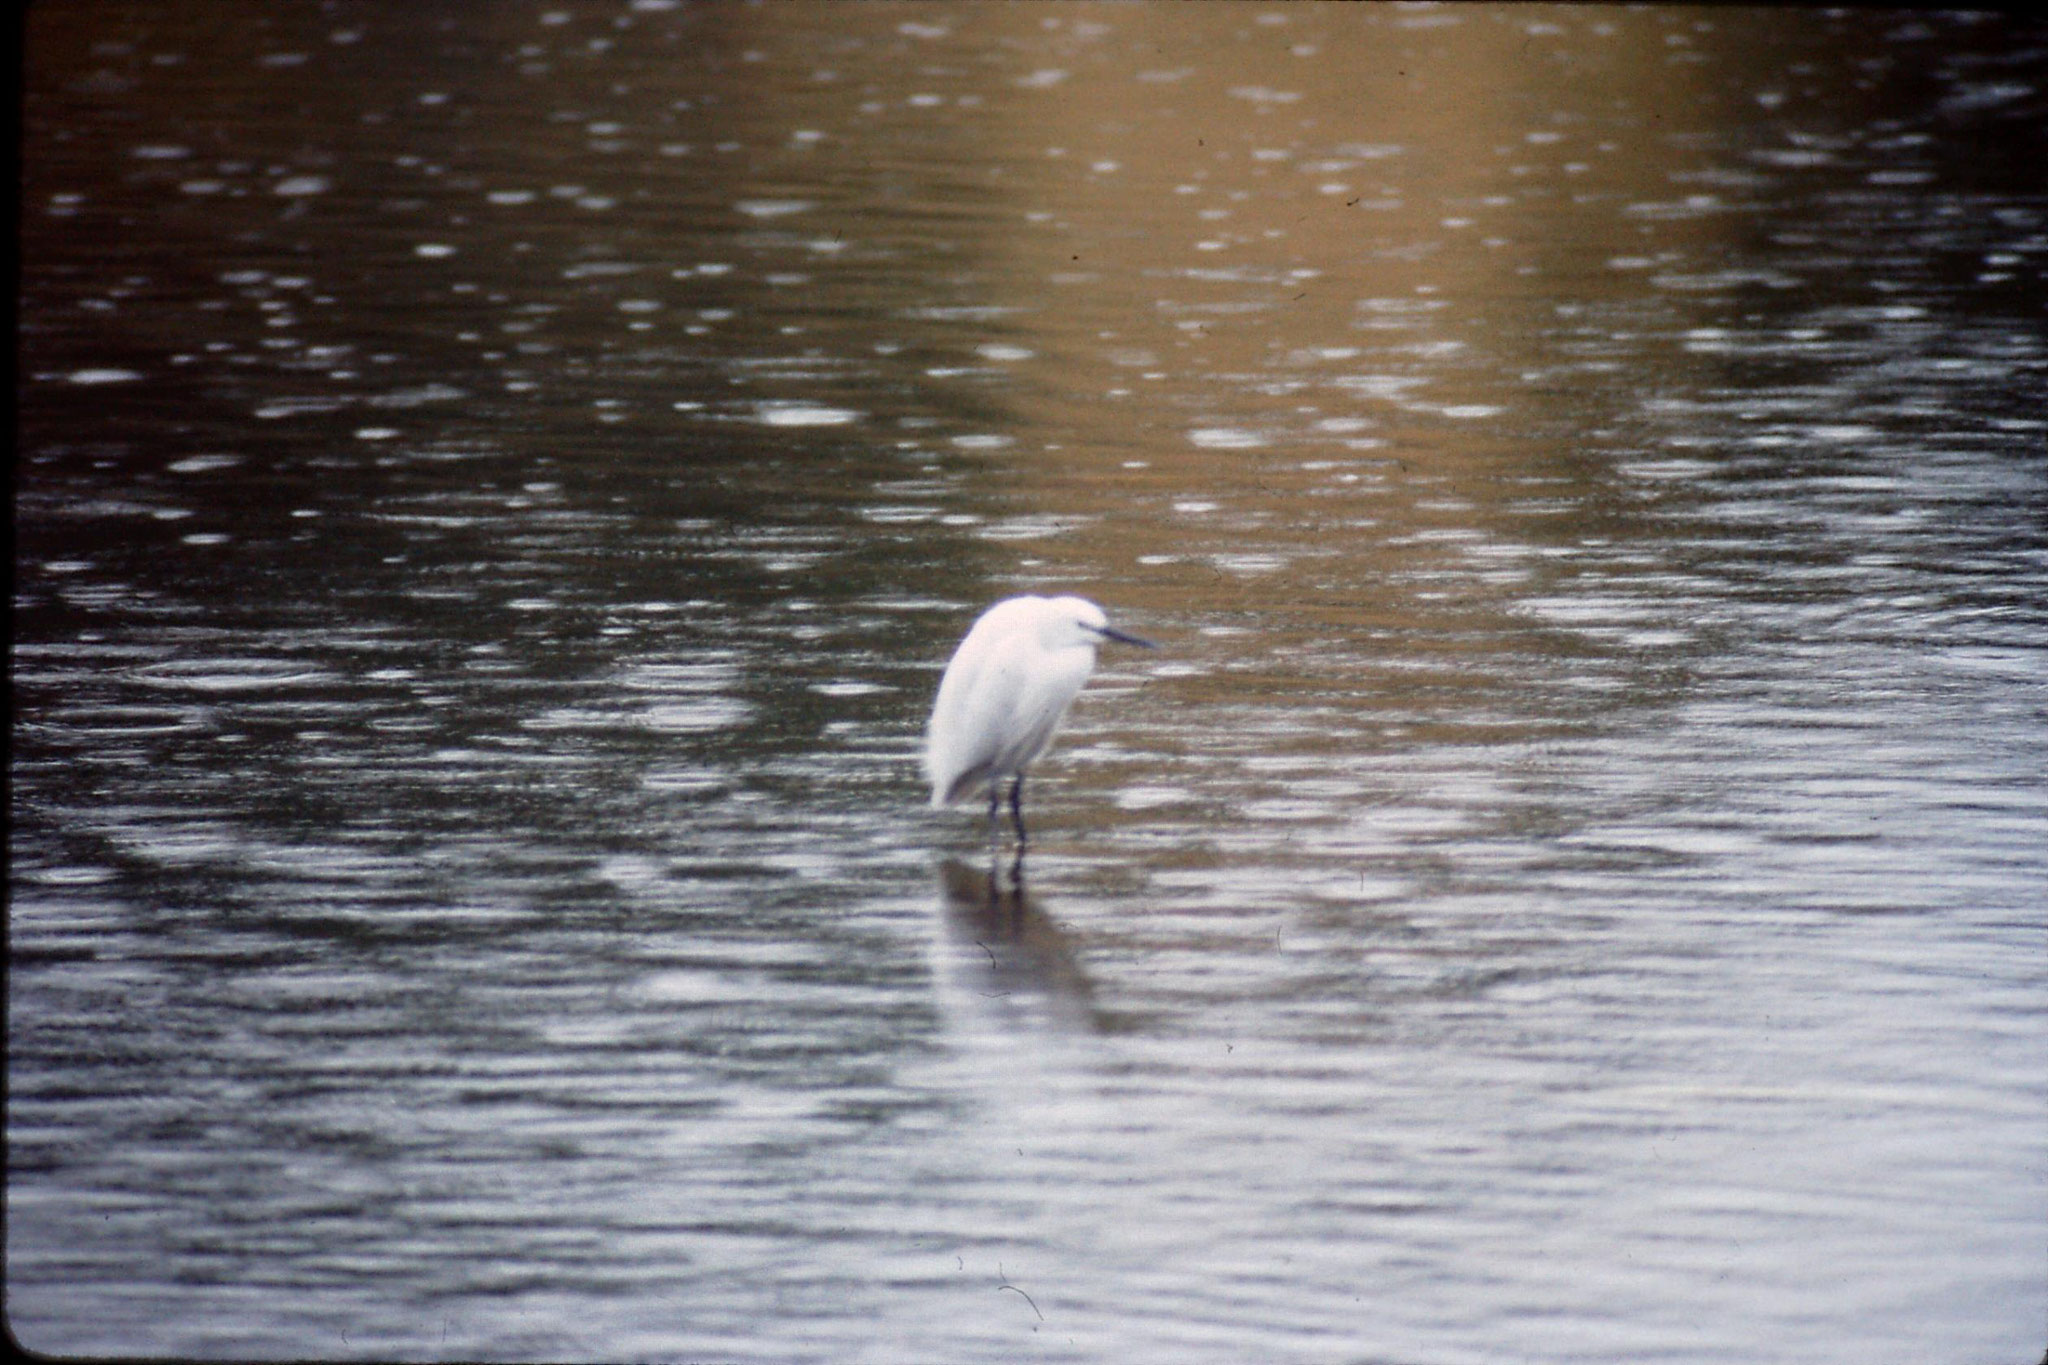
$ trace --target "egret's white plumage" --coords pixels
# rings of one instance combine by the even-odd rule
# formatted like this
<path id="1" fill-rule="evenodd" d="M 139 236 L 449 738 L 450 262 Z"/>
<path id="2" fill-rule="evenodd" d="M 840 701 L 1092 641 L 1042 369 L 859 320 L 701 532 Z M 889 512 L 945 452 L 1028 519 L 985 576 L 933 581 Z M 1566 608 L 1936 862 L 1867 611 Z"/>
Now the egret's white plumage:
<path id="1" fill-rule="evenodd" d="M 1027 595 L 999 601 L 978 617 L 945 669 L 927 729 L 924 766 L 936 808 L 989 787 L 992 815 L 1003 779 L 1013 778 L 1011 811 L 1022 839 L 1021 786 L 1024 771 L 1044 750 L 1095 665 L 1096 648 L 1105 638 L 1150 648 L 1150 643 L 1110 628 L 1100 606 L 1077 596 L 1046 597 Z"/>

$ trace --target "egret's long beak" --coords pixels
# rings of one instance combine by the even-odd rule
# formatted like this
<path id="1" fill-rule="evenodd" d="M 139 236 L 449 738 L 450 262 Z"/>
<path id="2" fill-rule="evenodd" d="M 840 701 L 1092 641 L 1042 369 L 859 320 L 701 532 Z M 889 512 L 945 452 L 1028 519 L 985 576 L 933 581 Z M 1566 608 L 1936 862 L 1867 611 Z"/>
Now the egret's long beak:
<path id="1" fill-rule="evenodd" d="M 1156 643 L 1106 626 L 1098 628 L 1091 627 L 1096 633 L 1105 639 L 1147 649 L 1160 648 Z"/>

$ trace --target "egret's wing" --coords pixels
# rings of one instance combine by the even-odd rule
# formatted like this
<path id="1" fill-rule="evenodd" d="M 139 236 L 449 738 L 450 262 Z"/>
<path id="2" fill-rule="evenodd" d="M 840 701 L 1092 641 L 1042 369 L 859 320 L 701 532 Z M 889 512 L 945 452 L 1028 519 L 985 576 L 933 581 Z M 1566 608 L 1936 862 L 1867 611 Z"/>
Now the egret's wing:
<path id="1" fill-rule="evenodd" d="M 995 760 L 996 773 L 1020 772 L 1045 750 L 1092 669 L 1092 651 L 1082 650 L 1063 650 L 1051 655 L 1040 654 L 1034 658 L 1032 670 L 1022 676 L 1016 693 L 1010 700 L 1010 724 L 1006 739 Z"/>
<path id="2" fill-rule="evenodd" d="M 1087 660 L 1005 651 L 977 662 L 950 691 L 943 683 L 927 743 L 926 768 L 933 787 L 933 805 L 943 805 L 964 796 L 985 782 L 1021 772 L 1047 747 L 1089 672 Z"/>
<path id="3" fill-rule="evenodd" d="M 1005 744 L 1003 718 L 1010 714 L 1022 689 L 1024 673 L 1021 651 L 978 625 L 962 642 L 943 675 L 926 734 L 925 769 L 933 789 L 933 805 L 944 805 L 995 774 L 995 763 Z"/>

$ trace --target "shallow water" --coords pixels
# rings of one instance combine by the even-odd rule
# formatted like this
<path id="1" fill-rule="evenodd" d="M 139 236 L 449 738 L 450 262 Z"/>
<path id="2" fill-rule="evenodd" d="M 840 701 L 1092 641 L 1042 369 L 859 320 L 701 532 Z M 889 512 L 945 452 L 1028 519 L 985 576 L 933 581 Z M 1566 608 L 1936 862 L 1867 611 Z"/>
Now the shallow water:
<path id="1" fill-rule="evenodd" d="M 611 7 L 37 8 L 28 33 L 10 817 L 8 1325 L 48 1353 L 340 1359 L 1638 1361 L 2032 1361 L 2047 1338 L 2048 552 L 2041 127 L 2048 29 L 2007 17 L 1572 7 Z M 1019 882 L 988 857 L 976 811 L 925 811 L 914 756 L 938 668 L 980 605 L 1047 586 L 1087 592 L 1164 650 L 1109 653 L 1031 790 L 1036 839 Z"/>

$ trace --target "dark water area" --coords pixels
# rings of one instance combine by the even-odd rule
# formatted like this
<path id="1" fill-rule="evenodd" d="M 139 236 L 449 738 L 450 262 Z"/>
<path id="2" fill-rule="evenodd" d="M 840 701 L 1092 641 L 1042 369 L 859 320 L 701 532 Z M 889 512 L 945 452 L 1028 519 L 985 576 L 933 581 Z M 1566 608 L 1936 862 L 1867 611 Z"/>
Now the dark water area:
<path id="1" fill-rule="evenodd" d="M 345 1360 L 2034 1362 L 2048 1331 L 2048 25 L 2011 14 L 1600 6 L 697 6 L 38 5 L 26 21 L 9 774 L 7 1325 L 22 1345 L 60 1355 Z M 1039 590 L 1081 591 L 1163 649 L 1104 658 L 1033 786 L 1034 842 L 1020 880 L 990 862 L 978 810 L 928 811 L 915 759 L 940 667 L 988 601 Z"/>

